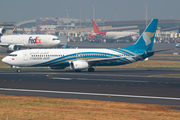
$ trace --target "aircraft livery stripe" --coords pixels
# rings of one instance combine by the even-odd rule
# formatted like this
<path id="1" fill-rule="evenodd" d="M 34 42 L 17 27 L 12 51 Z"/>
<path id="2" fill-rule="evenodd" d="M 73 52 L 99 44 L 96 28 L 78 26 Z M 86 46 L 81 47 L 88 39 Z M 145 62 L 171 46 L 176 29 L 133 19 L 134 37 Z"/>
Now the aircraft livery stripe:
<path id="1" fill-rule="evenodd" d="M 97 57 L 92 56 L 90 59 L 88 55 L 86 58 L 79 58 L 73 57 L 75 58 L 68 58 L 63 60 L 60 58 L 56 58 L 60 60 L 58 61 L 52 61 L 54 62 L 51 61 L 44 63 L 34 65 L 32 66 L 41 65 L 46 66 L 51 65 L 52 66 L 64 63 L 69 63 L 69 61 L 81 60 L 92 59 L 97 59 Z M 125 58 L 121 59 L 118 60 L 122 63 L 129 63 L 133 62 Z M 105 57 L 104 55 L 103 57 Z M 111 61 L 110 59 L 109 61 Z"/>
<path id="2" fill-rule="evenodd" d="M 99 56 L 97 57 L 99 58 L 110 58 L 112 54 L 113 55 L 115 54 L 108 53 L 94 52 L 80 52 L 80 53 L 75 53 L 67 55 L 69 56 L 64 56 L 62 59 L 62 57 L 51 60 L 40 64 L 38 65 L 46 65 L 47 63 L 47 65 L 51 63 L 63 61 L 64 60 L 75 60 L 80 58 L 78 57 L 79 58 L 75 57 L 78 56 L 78 54 L 82 55 L 89 54 L 87 55 L 92 54 L 97 54 L 104 55 L 104 54 L 108 56 Z M 91 58 L 92 60 L 92 57 L 96 57 L 98 56 L 82 56 L 84 57 L 82 58 L 90 59 Z M 76 56 L 74 57 L 74 59 L 72 57 L 72 56 Z M 68 59 L 69 58 L 71 59 Z"/>

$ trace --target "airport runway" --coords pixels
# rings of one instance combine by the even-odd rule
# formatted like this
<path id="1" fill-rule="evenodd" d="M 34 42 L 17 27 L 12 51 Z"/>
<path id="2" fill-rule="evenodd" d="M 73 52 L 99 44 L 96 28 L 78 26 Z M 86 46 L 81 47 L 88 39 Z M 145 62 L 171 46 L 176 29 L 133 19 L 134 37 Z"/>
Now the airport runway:
<path id="1" fill-rule="evenodd" d="M 16 95 L 25 96 L 40 96 L 60 98 L 66 98 L 89 99 L 96 100 L 115 101 L 137 103 L 156 104 L 167 105 L 171 105 L 180 106 L 180 69 L 98 69 L 94 72 L 89 72 L 85 71 L 79 72 L 75 72 L 68 70 L 58 70 L 36 69 L 22 69 L 22 73 L 16 73 L 14 69 L 0 69 L 0 94 Z"/>

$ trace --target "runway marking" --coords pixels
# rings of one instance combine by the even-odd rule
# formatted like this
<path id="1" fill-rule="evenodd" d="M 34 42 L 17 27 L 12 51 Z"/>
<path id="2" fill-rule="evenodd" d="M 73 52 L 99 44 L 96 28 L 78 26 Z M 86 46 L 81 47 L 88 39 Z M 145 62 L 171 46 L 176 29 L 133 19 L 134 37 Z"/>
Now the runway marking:
<path id="1" fill-rule="evenodd" d="M 122 76 L 127 77 L 145 77 L 143 78 L 151 77 L 166 78 L 178 78 L 179 80 L 180 77 L 174 76 L 173 77 L 171 73 L 169 76 L 152 75 L 143 76 L 139 75 L 124 75 L 110 74 L 94 74 L 90 73 L 92 74 L 88 73 L 89 74 L 83 73 L 67 73 L 53 72 L 29 72 L 25 73 L 21 73 L 21 76 L 23 74 L 27 75 L 28 74 L 45 74 L 46 76 L 58 74 L 56 75 L 63 75 L 61 74 L 68 75 L 66 74 L 70 75 L 68 74 L 76 75 L 87 76 L 85 75 L 100 76 L 119 76 L 119 77 L 121 76 L 124 77 Z M 18 73 L 13 72 L 7 73 L 7 70 L 6 72 L 0 73 L 1 74 L 5 75 L 6 74 L 12 74 L 10 75 L 15 74 L 20 74 Z"/>
<path id="2" fill-rule="evenodd" d="M 0 90 L 5 91 L 14 91 L 27 92 L 31 92 L 44 93 L 48 93 L 63 94 L 68 94 L 81 95 L 85 95 L 100 96 L 107 96 L 108 98 L 109 94 L 97 93 L 88 93 L 78 92 L 74 92 L 58 91 L 54 91 L 38 90 L 22 89 L 16 89 L 4 88 L 0 88 Z M 180 98 L 167 97 L 163 97 L 149 96 L 140 96 L 136 95 L 138 96 L 134 95 L 124 95 L 114 94 L 110 94 L 112 98 L 113 97 L 121 97 L 136 98 L 140 98 L 151 99 L 155 99 L 170 100 L 178 100 L 179 102 Z"/>
<path id="3" fill-rule="evenodd" d="M 63 78 L 55 77 L 51 77 L 51 79 L 55 79 L 64 80 L 77 80 L 84 81 L 82 80 L 86 81 L 84 80 L 95 81 L 115 81 L 119 82 L 117 81 L 122 82 L 145 82 L 145 83 L 150 81 L 141 81 L 127 80 L 121 80 L 107 79 L 109 80 L 103 79 L 95 79 L 81 78 Z"/>
<path id="4" fill-rule="evenodd" d="M 177 76 L 175 77 L 180 76 L 180 74 L 159 74 L 157 75 L 150 75 L 147 77 L 164 77 L 175 76 Z"/>

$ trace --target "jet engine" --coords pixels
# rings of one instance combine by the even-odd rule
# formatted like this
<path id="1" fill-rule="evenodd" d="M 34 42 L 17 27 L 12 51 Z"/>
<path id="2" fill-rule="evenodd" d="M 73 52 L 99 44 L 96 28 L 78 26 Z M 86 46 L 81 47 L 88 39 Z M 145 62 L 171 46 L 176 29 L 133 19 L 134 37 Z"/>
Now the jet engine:
<path id="1" fill-rule="evenodd" d="M 75 70 L 80 70 L 87 69 L 89 65 L 88 64 L 86 61 L 71 61 L 70 64 L 70 69 Z"/>
<path id="2" fill-rule="evenodd" d="M 19 47 L 16 45 L 9 45 L 8 50 L 13 51 L 19 50 Z"/>
<path id="3" fill-rule="evenodd" d="M 6 33 L 6 29 L 2 28 L 0 28 L 0 34 L 5 34 Z"/>

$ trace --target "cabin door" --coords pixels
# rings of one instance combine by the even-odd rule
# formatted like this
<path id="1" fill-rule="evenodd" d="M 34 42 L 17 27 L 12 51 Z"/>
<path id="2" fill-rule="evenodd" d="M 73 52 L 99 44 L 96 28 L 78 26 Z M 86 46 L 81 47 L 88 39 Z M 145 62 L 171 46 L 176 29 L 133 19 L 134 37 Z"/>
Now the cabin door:
<path id="1" fill-rule="evenodd" d="M 23 52 L 23 57 L 24 61 L 28 61 L 28 53 L 27 52 Z"/>

